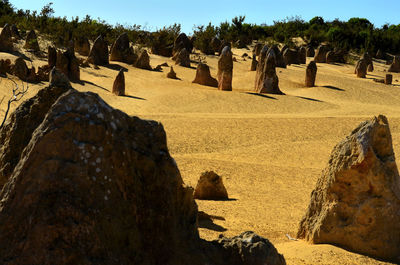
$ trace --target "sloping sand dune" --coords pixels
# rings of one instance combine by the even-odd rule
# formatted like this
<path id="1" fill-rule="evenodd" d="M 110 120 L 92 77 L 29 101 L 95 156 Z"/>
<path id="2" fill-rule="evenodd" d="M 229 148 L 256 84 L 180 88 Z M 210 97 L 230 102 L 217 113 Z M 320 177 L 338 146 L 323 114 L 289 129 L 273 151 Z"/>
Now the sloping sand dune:
<path id="1" fill-rule="evenodd" d="M 213 223 L 201 224 L 200 235 L 209 240 L 215 239 L 220 233 L 231 236 L 246 230 L 252 230 L 270 239 L 285 257 L 288 264 L 387 264 L 374 259 L 352 253 L 330 245 L 311 245 L 302 241 L 290 241 L 285 234 L 295 237 L 298 224 L 308 205 L 311 192 L 334 146 L 362 121 L 375 115 L 384 114 L 389 118 L 396 155 L 400 152 L 400 74 L 393 74 L 394 85 L 390 86 L 373 82 L 372 78 L 383 78 L 387 67 L 382 63 L 375 63 L 375 71 L 363 79 L 357 79 L 353 73 L 354 69 L 352 65 L 336 65 L 318 64 L 317 87 L 304 88 L 305 66 L 290 66 L 286 69 L 277 68 L 281 90 L 288 95 L 264 95 L 252 94 L 255 72 L 249 72 L 251 60 L 243 61 L 241 54 L 249 50 L 233 50 L 238 62 L 234 62 L 233 92 L 222 92 L 210 87 L 192 84 L 196 70 L 173 65 L 181 80 L 166 79 L 169 68 L 165 67 L 162 73 L 138 69 L 122 63 L 112 62 L 112 67 L 100 67 L 100 71 L 92 68 L 81 68 L 82 83 L 72 84 L 78 90 L 96 92 L 111 105 L 133 115 L 160 121 L 166 129 L 170 151 L 177 162 L 184 180 L 188 185 L 195 186 L 202 171 L 213 170 L 223 176 L 231 201 L 197 201 L 200 210 L 216 217 Z M 115 97 L 110 93 L 119 65 L 129 70 L 125 75 L 127 97 Z M 11 82 L 3 79 L 0 91 L 0 99 L 10 94 Z M 217 71 L 217 56 L 207 56 L 206 60 L 214 77 Z M 152 67 L 165 62 L 172 66 L 174 62 L 167 58 L 151 55 Z M 27 98 L 35 94 L 44 84 L 31 85 Z M 33 66 L 44 64 L 44 60 L 34 60 Z M 1 58 L 14 57 L 7 54 L 0 54 Z M 5 99 L 0 106 L 5 109 Z"/>

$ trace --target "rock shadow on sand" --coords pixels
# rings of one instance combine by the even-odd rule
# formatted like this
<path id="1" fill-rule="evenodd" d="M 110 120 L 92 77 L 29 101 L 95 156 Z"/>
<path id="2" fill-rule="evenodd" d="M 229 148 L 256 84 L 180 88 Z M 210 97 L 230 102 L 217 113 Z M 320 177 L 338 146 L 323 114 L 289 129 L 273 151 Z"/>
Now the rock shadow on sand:
<path id="1" fill-rule="evenodd" d="M 81 85 L 85 86 L 85 84 L 88 84 L 104 90 L 110 92 L 110 90 L 108 90 L 108 89 L 94 83 L 89 81 L 81 80 L 80 81 L 72 82 L 73 83 L 77 83 Z"/>
<path id="2" fill-rule="evenodd" d="M 228 230 L 224 227 L 214 223 L 214 220 L 220 220 L 225 221 L 225 218 L 220 216 L 217 216 L 209 215 L 206 213 L 202 211 L 199 211 L 198 214 L 198 227 L 219 232 L 224 232 Z"/>
<path id="3" fill-rule="evenodd" d="M 258 96 L 261 97 L 269 99 L 277 100 L 277 98 L 263 94 L 252 92 L 245 92 L 245 94 Z"/>
<path id="4" fill-rule="evenodd" d="M 120 97 L 124 97 L 140 100 L 147 100 L 147 99 L 139 97 L 128 95 L 123 95 Z"/>
<path id="5" fill-rule="evenodd" d="M 322 87 L 334 90 L 341 91 L 345 91 L 345 90 L 334 86 L 328 85 L 323 85 L 325 86 L 320 86 Z"/>
<path id="6" fill-rule="evenodd" d="M 319 102 L 323 103 L 321 102 L 325 102 L 317 99 L 307 97 L 299 96 L 295 96 L 295 97 L 311 101 Z"/>

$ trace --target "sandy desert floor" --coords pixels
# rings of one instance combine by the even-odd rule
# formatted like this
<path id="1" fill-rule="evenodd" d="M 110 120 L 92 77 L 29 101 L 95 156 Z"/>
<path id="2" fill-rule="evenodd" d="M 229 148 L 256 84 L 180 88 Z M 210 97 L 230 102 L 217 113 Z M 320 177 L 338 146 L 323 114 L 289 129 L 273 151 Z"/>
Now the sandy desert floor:
<path id="1" fill-rule="evenodd" d="M 249 71 L 251 60 L 244 61 L 240 56 L 246 51 L 249 55 L 252 51 L 232 49 L 238 61 L 234 63 L 233 92 L 223 92 L 216 89 L 191 83 L 194 78 L 196 69 L 193 62 L 193 69 L 173 66 L 180 80 L 167 79 L 166 74 L 170 68 L 164 67 L 162 72 L 142 70 L 114 61 L 110 67 L 100 67 L 99 71 L 92 68 L 81 68 L 82 83 L 74 83 L 73 87 L 81 91 L 91 91 L 97 93 L 114 107 L 141 118 L 160 121 L 166 129 L 170 152 L 176 161 L 186 184 L 194 187 L 202 171 L 213 170 L 223 176 L 231 201 L 197 201 L 200 210 L 215 217 L 214 222 L 201 223 L 200 236 L 208 240 L 216 239 L 221 233 L 227 236 L 236 235 L 243 231 L 252 230 L 269 239 L 285 257 L 288 265 L 307 264 L 388 264 L 329 245 L 312 245 L 305 242 L 288 240 L 286 234 L 295 238 L 298 224 L 308 205 L 311 193 L 322 170 L 326 166 L 330 153 L 334 146 L 362 121 L 379 114 L 385 114 L 389 119 L 396 155 L 400 152 L 400 74 L 393 74 L 394 85 L 390 86 L 374 82 L 372 78 L 383 78 L 388 67 L 382 63 L 375 62 L 375 71 L 369 74 L 366 79 L 358 79 L 353 73 L 354 67 L 350 65 L 336 65 L 318 64 L 317 87 L 304 88 L 305 65 L 293 65 L 285 69 L 277 68 L 281 90 L 287 95 L 261 95 L 252 93 L 255 73 Z M 126 97 L 117 97 L 110 93 L 119 65 L 126 68 Z M 1 83 L 0 100 L 9 94 L 13 84 L 4 78 Z M 206 56 L 212 75 L 216 77 L 218 56 Z M 151 63 L 153 67 L 164 62 L 174 65 L 169 58 L 151 55 Z M 48 83 L 42 83 L 37 85 L 31 85 L 25 98 L 29 98 Z M 45 64 L 45 58 L 33 60 L 33 66 Z M 0 58 L 16 58 L 12 55 L 0 53 Z M 0 107 L 5 110 L 6 97 Z"/>

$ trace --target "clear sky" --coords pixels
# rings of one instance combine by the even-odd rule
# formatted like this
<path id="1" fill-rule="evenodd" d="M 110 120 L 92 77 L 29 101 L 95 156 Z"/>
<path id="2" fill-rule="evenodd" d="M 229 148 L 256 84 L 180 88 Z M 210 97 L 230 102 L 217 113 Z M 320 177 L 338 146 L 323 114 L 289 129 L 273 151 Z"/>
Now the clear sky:
<path id="1" fill-rule="evenodd" d="M 298 16 L 307 21 L 316 16 L 322 16 L 326 21 L 338 18 L 346 21 L 352 17 L 361 17 L 369 19 L 376 27 L 380 27 L 386 23 L 395 24 L 400 24 L 400 0 L 272 0 L 254 0 L 250 1 L 242 0 L 210 0 L 190 1 L 168 0 L 62 0 L 9 0 L 16 8 L 21 9 L 40 10 L 47 3 L 52 2 L 55 10 L 55 15 L 70 18 L 75 15 L 83 18 L 87 13 L 93 18 L 101 18 L 111 24 L 117 23 L 130 25 L 135 24 L 146 26 L 146 30 L 153 30 L 176 23 L 180 23 L 184 32 L 191 33 L 194 25 L 204 25 L 211 21 L 215 26 L 226 20 L 230 21 L 234 16 L 245 15 L 247 23 L 265 23 L 270 25 L 276 20 L 281 20 L 287 17 Z"/>

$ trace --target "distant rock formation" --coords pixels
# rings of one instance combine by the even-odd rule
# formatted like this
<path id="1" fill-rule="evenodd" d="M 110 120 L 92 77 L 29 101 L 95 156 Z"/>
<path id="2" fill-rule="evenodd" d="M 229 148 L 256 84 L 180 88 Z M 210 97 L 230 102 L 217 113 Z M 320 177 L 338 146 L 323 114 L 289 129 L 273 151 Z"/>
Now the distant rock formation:
<path id="1" fill-rule="evenodd" d="M 176 74 L 172 66 L 171 65 L 170 70 L 167 74 L 167 78 L 174 79 L 178 79 Z"/>
<path id="2" fill-rule="evenodd" d="M 356 65 L 355 72 L 357 76 L 357 77 L 361 78 L 365 78 L 367 73 L 367 67 L 366 60 L 364 59 L 360 59 L 357 63 Z"/>
<path id="3" fill-rule="evenodd" d="M 90 53 L 90 43 L 88 39 L 89 38 L 83 37 L 79 37 L 81 38 L 76 39 L 74 43 L 76 52 L 83 56 L 88 56 Z"/>
<path id="4" fill-rule="evenodd" d="M 279 81 L 278 77 L 276 73 L 275 65 L 276 59 L 275 61 L 274 51 L 269 50 L 267 51 L 263 48 L 261 54 L 259 63 L 257 67 L 257 70 L 255 82 L 255 92 L 260 93 L 283 94 L 279 87 Z"/>
<path id="5" fill-rule="evenodd" d="M 314 87 L 315 85 L 316 76 L 317 72 L 317 66 L 315 62 L 313 61 L 311 61 L 307 66 L 306 71 L 305 86 L 308 87 Z"/>
<path id="6" fill-rule="evenodd" d="M 59 50 L 57 53 L 56 66 L 56 68 L 60 70 L 63 73 L 72 81 L 79 81 L 80 79 L 80 73 L 79 62 L 77 58 L 75 56 L 72 50 L 71 51 L 70 48 L 66 50 L 68 51 L 63 52 Z"/>
<path id="7" fill-rule="evenodd" d="M 395 160 L 392 144 L 392 139 L 387 118 L 381 115 L 362 123 L 348 136 L 333 148 L 328 165 L 317 182 L 316 187 L 311 194 L 311 200 L 306 213 L 300 223 L 297 237 L 317 244 L 321 243 L 338 245 L 352 251 L 381 259 L 399 262 L 400 244 L 400 237 L 396 231 L 400 231 L 400 179 Z"/>
<path id="8" fill-rule="evenodd" d="M 109 63 L 108 45 L 106 41 L 104 40 L 102 36 L 98 36 L 95 41 L 89 53 L 89 55 L 87 59 L 88 62 L 95 65 L 108 65 Z"/>
<path id="9" fill-rule="evenodd" d="M 256 54 L 253 54 L 253 58 L 252 59 L 250 71 L 256 71 L 258 63 L 258 62 L 256 58 Z"/>
<path id="10" fill-rule="evenodd" d="M 299 64 L 299 55 L 297 50 L 293 49 L 286 48 L 283 53 L 283 57 L 286 65 L 297 64 Z"/>
<path id="11" fill-rule="evenodd" d="M 7 24 L 5 24 L 0 34 L 0 51 L 3 52 L 9 52 L 13 51 L 13 47 L 12 34 L 11 27 Z"/>
<path id="12" fill-rule="evenodd" d="M 298 51 L 299 61 L 300 64 L 306 64 L 307 55 L 306 54 L 307 52 L 305 47 L 303 46 L 301 46 Z"/>
<path id="13" fill-rule="evenodd" d="M 313 48 L 309 46 L 306 48 L 306 56 L 309 57 L 314 57 L 315 55 L 315 53 L 314 48 Z"/>
<path id="14" fill-rule="evenodd" d="M 208 200 L 224 200 L 228 199 L 228 194 L 226 189 L 223 183 L 222 177 L 221 177 L 212 171 L 207 171 L 202 173 L 199 179 L 193 195 L 195 199 Z"/>
<path id="15" fill-rule="evenodd" d="M 262 48 L 263 50 L 264 44 L 260 43 L 256 43 L 256 45 L 254 47 L 252 52 L 257 56 L 261 56 L 260 55 Z"/>
<path id="16" fill-rule="evenodd" d="M 385 76 L 384 83 L 388 85 L 392 84 L 392 80 L 393 78 L 392 74 L 386 74 Z"/>
<path id="17" fill-rule="evenodd" d="M 116 77 L 116 78 L 113 84 L 112 93 L 118 96 L 124 96 L 125 94 L 125 79 L 123 70 L 121 69 Z"/>
<path id="18" fill-rule="evenodd" d="M 122 33 L 116 40 L 112 46 L 110 56 L 110 61 L 118 61 L 123 62 L 129 64 L 133 64 L 137 60 L 137 56 L 135 53 L 133 49 L 130 45 L 129 40 L 127 33 Z"/>
<path id="19" fill-rule="evenodd" d="M 182 48 L 184 49 L 180 50 L 176 57 L 175 62 L 178 65 L 185 67 L 191 67 L 190 62 L 190 55 L 186 48 Z"/>
<path id="20" fill-rule="evenodd" d="M 233 63 L 232 54 L 231 50 L 229 46 L 226 46 L 222 51 L 218 61 L 218 71 L 217 75 L 218 83 L 218 88 L 219 90 L 228 91 L 232 91 L 232 87 L 233 67 Z"/>
<path id="21" fill-rule="evenodd" d="M 400 56 L 394 56 L 393 61 L 390 65 L 390 66 L 388 70 L 388 72 L 391 72 L 400 73 Z"/>
<path id="22" fill-rule="evenodd" d="M 26 49 L 36 51 L 36 52 L 41 50 L 40 49 L 38 41 L 37 36 L 34 30 L 31 30 L 27 35 L 24 47 Z"/>
<path id="23" fill-rule="evenodd" d="M 286 68 L 286 64 L 282 54 L 281 53 L 277 45 L 272 45 L 274 46 L 270 47 L 267 53 L 270 54 L 270 53 L 272 54 L 275 61 L 275 67 Z M 273 53 L 271 52 L 272 50 L 273 52 Z"/>
<path id="24" fill-rule="evenodd" d="M 197 67 L 195 79 L 191 82 L 193 83 L 197 83 L 201 85 L 209 86 L 214 87 L 218 87 L 218 81 L 210 75 L 210 70 L 207 64 L 199 63 Z"/>
<path id="25" fill-rule="evenodd" d="M 174 42 L 173 53 L 174 54 L 179 53 L 184 47 L 189 54 L 192 52 L 193 46 L 193 45 L 191 41 L 187 36 L 185 33 L 180 33 L 177 37 Z"/>
<path id="26" fill-rule="evenodd" d="M 330 51 L 329 47 L 324 45 L 320 45 L 315 53 L 314 60 L 317 63 L 326 63 L 326 54 Z"/>
<path id="27" fill-rule="evenodd" d="M 48 46 L 48 64 L 50 68 L 54 68 L 52 67 L 56 66 L 57 58 L 57 51 L 54 47 L 50 46 Z"/>
<path id="28" fill-rule="evenodd" d="M 150 65 L 150 58 L 147 52 L 147 50 L 143 49 L 140 53 L 140 54 L 137 60 L 134 65 L 138 68 L 148 70 L 152 70 L 152 69 Z"/>

